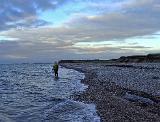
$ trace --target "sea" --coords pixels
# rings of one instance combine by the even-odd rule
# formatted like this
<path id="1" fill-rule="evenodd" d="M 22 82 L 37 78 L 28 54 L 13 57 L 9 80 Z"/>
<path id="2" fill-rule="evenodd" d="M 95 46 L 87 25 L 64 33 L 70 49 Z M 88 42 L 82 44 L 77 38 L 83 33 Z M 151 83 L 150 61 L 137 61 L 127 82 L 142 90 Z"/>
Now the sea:
<path id="1" fill-rule="evenodd" d="M 87 89 L 87 86 L 79 82 L 84 78 L 84 74 L 79 72 L 72 69 L 67 69 L 63 67 L 59 67 L 59 78 L 54 78 L 54 75 L 52 71 L 52 64 L 1 64 L 0 67 L 0 122 L 100 122 L 100 119 L 96 112 L 96 108 L 94 104 L 87 104 L 83 102 L 75 101 L 73 99 L 73 95 L 81 93 Z"/>

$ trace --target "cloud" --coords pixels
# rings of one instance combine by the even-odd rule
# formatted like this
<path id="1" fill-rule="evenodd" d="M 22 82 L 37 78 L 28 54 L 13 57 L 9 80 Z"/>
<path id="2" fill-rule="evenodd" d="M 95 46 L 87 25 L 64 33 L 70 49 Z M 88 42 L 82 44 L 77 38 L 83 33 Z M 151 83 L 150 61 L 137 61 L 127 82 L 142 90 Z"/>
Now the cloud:
<path id="1" fill-rule="evenodd" d="M 131 2 L 128 6 L 125 7 L 119 12 L 105 13 L 101 15 L 89 16 L 85 16 L 77 18 L 78 17 L 76 17 L 68 22 L 67 25 L 73 27 L 76 25 L 76 28 L 78 28 L 82 31 L 86 33 L 86 36 L 91 36 L 93 37 L 89 39 L 92 40 L 99 40 L 97 41 L 106 40 L 119 39 L 123 39 L 131 37 L 138 36 L 149 35 L 159 31 L 160 29 L 160 25 L 159 21 L 160 17 L 159 12 L 155 10 L 155 3 L 152 4 L 154 5 L 150 5 L 149 2 L 145 4 L 138 4 L 138 2 L 136 2 L 138 7 L 140 8 L 139 10 L 133 7 L 132 9 L 131 4 L 132 6 Z"/>
<path id="2" fill-rule="evenodd" d="M 3 58 L 5 58 L 9 60 L 23 61 L 27 62 L 52 62 L 52 60 L 69 59 L 69 58 L 74 59 L 83 58 L 83 59 L 91 57 L 94 58 L 98 57 L 107 58 L 114 54 L 114 55 L 117 54 L 117 58 L 119 53 L 136 52 L 136 50 L 141 50 L 142 53 L 146 50 L 150 48 L 151 47 L 139 46 L 136 43 L 132 46 L 116 46 L 113 44 L 97 44 L 93 45 L 89 42 L 92 46 L 86 46 L 85 43 L 88 43 L 84 41 L 84 45 L 79 45 L 76 39 L 76 42 L 75 39 L 77 38 L 72 35 L 62 35 L 62 36 L 56 34 L 58 34 L 63 31 L 60 28 L 59 31 L 52 29 L 48 30 L 50 29 L 42 28 L 44 29 L 37 29 L 30 31 L 25 30 L 21 31 L 14 31 L 10 32 L 11 36 L 15 35 L 14 38 L 18 38 L 21 40 L 8 41 L 4 41 L 0 43 L 0 54 L 3 60 Z M 54 36 L 53 32 L 56 33 Z M 31 36 L 31 34 L 33 35 L 35 36 Z M 72 40 L 74 41 L 70 40 L 70 39 L 74 39 Z M 47 34 L 44 33 L 46 32 Z M 106 54 L 105 56 L 103 55 Z"/>
<path id="3" fill-rule="evenodd" d="M 17 39 L 18 40 L 5 40 L 0 42 L 0 55 L 6 60 L 12 59 L 24 61 L 52 61 L 54 57 L 55 59 L 68 58 L 83 58 L 96 57 L 100 58 L 119 57 L 120 55 L 135 54 L 153 52 L 158 51 L 153 49 L 148 45 L 139 45 L 138 41 L 133 43 L 128 40 L 130 38 L 137 37 L 141 38 L 142 36 L 147 35 L 150 37 L 160 30 L 160 22 L 159 24 L 160 16 L 160 3 L 156 0 L 132 0 L 120 2 L 115 5 L 119 7 L 117 12 L 115 8 L 114 11 L 108 11 L 108 6 L 103 6 L 102 4 L 98 7 L 102 7 L 103 12 L 99 14 L 86 15 L 84 11 L 82 14 L 73 14 L 70 19 L 65 21 L 61 26 L 55 27 L 50 26 L 48 22 L 41 20 L 37 17 L 39 11 L 43 11 L 51 9 L 53 10 L 59 7 L 67 1 L 63 0 L 33 0 L 32 2 L 28 0 L 24 0 L 22 5 L 22 0 L 12 0 L 7 6 L 7 0 L 1 0 L 0 6 L 5 10 L 0 12 L 1 23 L 0 28 L 1 29 L 0 36 Z M 99 43 L 106 42 L 106 45 L 102 43 L 102 44 L 87 47 L 87 43 L 93 43 L 95 42 Z M 90 4 L 91 8 L 97 8 L 99 4 Z M 75 46 L 82 42 L 84 42 L 84 46 Z M 24 28 L 15 28 L 20 26 Z M 119 42 L 124 45 L 118 45 Z M 112 41 L 112 44 L 109 42 Z"/>
<path id="4" fill-rule="evenodd" d="M 41 21 L 38 17 L 39 12 L 42 12 L 46 10 L 53 10 L 60 6 L 61 5 L 67 1 L 64 0 L 1 0 L 0 5 L 1 10 L 0 11 L 0 30 L 8 30 L 6 29 L 14 28 L 18 26 L 23 26 L 27 27 L 32 26 L 39 26 L 43 25 L 48 24 L 46 21 L 42 20 Z"/>

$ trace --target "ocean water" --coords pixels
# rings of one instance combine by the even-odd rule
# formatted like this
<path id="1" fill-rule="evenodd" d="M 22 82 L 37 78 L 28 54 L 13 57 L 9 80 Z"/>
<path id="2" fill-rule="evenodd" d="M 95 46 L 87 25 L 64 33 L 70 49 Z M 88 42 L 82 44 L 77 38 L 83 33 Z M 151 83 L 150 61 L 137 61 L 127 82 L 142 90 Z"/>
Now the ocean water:
<path id="1" fill-rule="evenodd" d="M 79 81 L 84 78 L 84 74 L 71 69 L 67 69 L 61 67 L 59 71 L 59 79 L 55 79 L 52 72 L 52 64 L 8 64 L 6 65 L 0 65 L 0 122 L 99 122 L 100 120 L 96 113 L 95 104 L 85 104 L 81 102 L 75 101 L 70 97 L 73 95 L 82 92 L 88 87 L 84 85 Z"/>

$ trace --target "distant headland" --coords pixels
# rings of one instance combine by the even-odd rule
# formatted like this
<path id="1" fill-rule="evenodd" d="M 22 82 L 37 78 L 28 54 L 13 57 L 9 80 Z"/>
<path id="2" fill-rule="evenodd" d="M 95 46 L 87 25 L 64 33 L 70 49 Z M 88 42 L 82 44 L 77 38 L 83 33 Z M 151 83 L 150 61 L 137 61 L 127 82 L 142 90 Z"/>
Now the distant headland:
<path id="1" fill-rule="evenodd" d="M 160 62 L 160 53 L 158 53 L 156 54 L 140 55 L 127 56 L 123 56 L 117 59 L 103 60 L 98 59 L 92 60 L 60 60 L 59 63 L 88 63 L 86 62 L 90 63 L 88 62 L 97 63 L 146 63 L 144 62 L 149 63 L 155 63 Z"/>

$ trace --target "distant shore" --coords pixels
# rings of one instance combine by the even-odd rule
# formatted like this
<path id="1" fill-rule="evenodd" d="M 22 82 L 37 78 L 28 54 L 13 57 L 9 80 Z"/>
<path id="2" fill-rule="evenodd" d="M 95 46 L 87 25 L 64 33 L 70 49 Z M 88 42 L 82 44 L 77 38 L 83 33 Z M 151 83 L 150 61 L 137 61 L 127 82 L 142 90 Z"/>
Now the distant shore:
<path id="1" fill-rule="evenodd" d="M 79 63 L 67 63 L 61 62 L 60 65 L 69 68 L 85 73 L 85 78 L 81 82 L 88 85 L 88 89 L 84 93 L 73 96 L 75 100 L 77 100 L 89 103 L 94 103 L 97 108 L 97 112 L 101 118 L 101 120 L 105 122 L 108 121 L 110 122 L 115 121 L 120 122 L 118 121 L 145 122 L 159 122 L 160 120 L 160 63 L 155 63 L 151 64 L 143 63 L 138 64 L 110 63 L 112 64 L 106 63 L 89 62 L 87 63 L 83 62 Z"/>
<path id="2" fill-rule="evenodd" d="M 58 63 L 160 63 L 160 54 L 158 53 L 159 54 L 155 54 L 141 55 L 125 56 L 121 56 L 121 57 L 117 59 L 103 60 L 99 59 L 91 60 L 62 60 Z"/>

